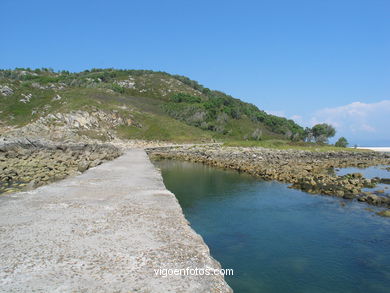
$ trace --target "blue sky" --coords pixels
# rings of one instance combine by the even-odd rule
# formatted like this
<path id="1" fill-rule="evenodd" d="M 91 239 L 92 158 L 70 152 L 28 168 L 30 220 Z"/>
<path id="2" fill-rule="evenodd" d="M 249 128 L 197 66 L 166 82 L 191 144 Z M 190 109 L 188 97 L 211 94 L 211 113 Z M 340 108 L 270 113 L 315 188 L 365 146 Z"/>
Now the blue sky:
<path id="1" fill-rule="evenodd" d="M 34 1 L 0 0 L 0 68 L 29 67 L 47 67 L 77 71 L 95 67 L 105 67 L 160 70 L 187 76 L 210 88 L 217 89 L 252 103 L 269 112 L 292 118 L 304 125 L 325 121 L 336 125 L 339 135 L 345 135 L 352 144 L 367 145 L 390 145 L 390 34 L 390 0 L 325 0 L 209 1 L 138 1 L 100 0 Z"/>

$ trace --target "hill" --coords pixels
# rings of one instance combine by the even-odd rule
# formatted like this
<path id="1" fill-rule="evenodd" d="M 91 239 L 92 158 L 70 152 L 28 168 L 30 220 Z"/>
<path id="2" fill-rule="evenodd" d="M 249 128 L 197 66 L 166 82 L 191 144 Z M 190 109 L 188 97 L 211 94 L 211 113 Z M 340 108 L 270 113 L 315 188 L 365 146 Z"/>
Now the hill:
<path id="1" fill-rule="evenodd" d="M 177 141 L 175 142 L 220 140 L 227 141 L 273 139 L 301 140 L 304 135 L 304 129 L 291 120 L 268 114 L 253 105 L 234 98 L 222 92 L 209 89 L 186 77 L 162 72 L 139 70 L 94 69 L 76 73 L 66 71 L 56 72 L 49 69 L 25 69 L 20 68 L 13 70 L 0 70 L 0 134 L 6 134 L 24 136 L 41 136 L 56 140 L 92 138 L 107 141 L 115 138 Z"/>

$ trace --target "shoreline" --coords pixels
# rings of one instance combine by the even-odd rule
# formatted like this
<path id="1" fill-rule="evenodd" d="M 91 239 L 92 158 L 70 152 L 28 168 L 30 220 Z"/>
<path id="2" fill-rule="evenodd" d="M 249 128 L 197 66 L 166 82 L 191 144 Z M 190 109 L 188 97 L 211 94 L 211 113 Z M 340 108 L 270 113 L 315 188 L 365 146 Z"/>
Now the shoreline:
<path id="1" fill-rule="evenodd" d="M 354 167 L 361 168 L 378 165 L 390 165 L 390 154 L 374 152 L 350 152 L 346 151 L 332 152 L 317 152 L 290 150 L 280 150 L 260 148 L 238 147 L 204 147 L 152 148 L 146 149 L 152 159 L 176 159 L 197 162 L 217 167 L 245 172 L 266 180 L 274 180 L 291 184 L 290 187 L 314 194 L 320 194 L 354 200 L 376 206 L 390 209 L 390 197 L 376 192 L 366 192 L 361 189 L 371 187 L 380 182 L 382 178 L 366 179 L 359 173 L 338 176 L 329 172 L 335 168 Z"/>

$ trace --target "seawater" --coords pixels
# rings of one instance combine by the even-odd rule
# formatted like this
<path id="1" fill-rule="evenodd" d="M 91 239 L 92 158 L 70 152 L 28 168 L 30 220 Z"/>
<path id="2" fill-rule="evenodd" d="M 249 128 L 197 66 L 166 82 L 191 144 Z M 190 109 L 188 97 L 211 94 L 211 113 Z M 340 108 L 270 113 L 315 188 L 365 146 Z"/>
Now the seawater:
<path id="1" fill-rule="evenodd" d="M 212 256 L 220 262 L 223 268 L 233 268 L 234 276 L 224 277 L 236 293 L 257 293 L 261 292 L 276 293 L 323 293 L 390 292 L 390 219 L 380 217 L 366 210 L 367 205 L 325 196 L 307 194 L 298 190 L 289 189 L 288 185 L 272 181 L 263 181 L 250 176 L 232 171 L 218 169 L 195 163 L 164 160 L 155 163 L 161 170 L 166 187 L 176 195 L 186 216 L 194 230 L 201 235 L 210 248 Z"/>
<path id="2" fill-rule="evenodd" d="M 390 173 L 386 168 L 390 167 L 386 165 L 380 165 L 378 166 L 372 166 L 365 168 L 359 168 L 353 167 L 337 169 L 335 171 L 336 174 L 340 176 L 353 173 L 360 173 L 366 178 L 371 179 L 375 177 L 384 178 L 390 178 Z M 383 184 L 379 183 L 373 188 L 364 188 L 363 191 L 374 191 L 383 190 L 385 193 L 382 195 L 387 196 L 390 192 L 390 185 L 388 184 Z"/>

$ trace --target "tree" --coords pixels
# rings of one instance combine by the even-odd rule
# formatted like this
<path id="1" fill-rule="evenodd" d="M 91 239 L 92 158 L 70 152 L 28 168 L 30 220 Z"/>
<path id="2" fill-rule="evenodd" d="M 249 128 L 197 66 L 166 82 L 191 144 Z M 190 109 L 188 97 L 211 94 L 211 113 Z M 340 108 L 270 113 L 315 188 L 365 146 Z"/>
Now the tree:
<path id="1" fill-rule="evenodd" d="M 344 137 L 340 137 L 336 143 L 335 144 L 336 147 L 342 147 L 344 148 L 348 146 L 348 142 L 346 138 Z"/>
<path id="2" fill-rule="evenodd" d="M 318 124 L 314 126 L 313 125 L 312 132 L 313 136 L 316 142 L 319 143 L 326 143 L 328 140 L 328 138 L 332 137 L 335 135 L 336 131 L 334 127 L 328 124 L 324 123 L 320 124 Z"/>
<path id="3" fill-rule="evenodd" d="M 304 131 L 304 141 L 308 142 L 312 142 L 313 138 L 313 132 L 311 128 L 307 127 L 306 127 Z"/>

